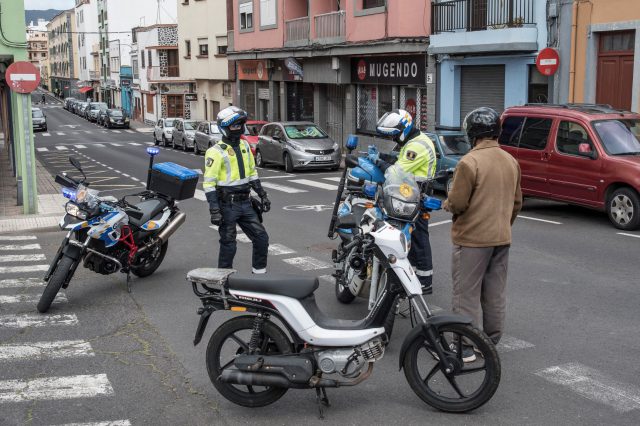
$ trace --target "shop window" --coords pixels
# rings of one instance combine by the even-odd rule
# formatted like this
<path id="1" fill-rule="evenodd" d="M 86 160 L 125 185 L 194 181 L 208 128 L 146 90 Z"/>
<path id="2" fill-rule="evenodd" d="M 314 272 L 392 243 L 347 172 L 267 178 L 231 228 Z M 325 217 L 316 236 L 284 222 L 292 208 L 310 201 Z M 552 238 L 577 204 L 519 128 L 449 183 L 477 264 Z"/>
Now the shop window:
<path id="1" fill-rule="evenodd" d="M 547 144 L 548 139 L 552 123 L 552 119 L 536 118 L 528 117 L 525 122 L 520 139 L 519 148 L 535 150 L 544 150 Z"/>
<path id="2" fill-rule="evenodd" d="M 260 28 L 262 29 L 277 28 L 277 0 L 260 0 Z"/>
<path id="3" fill-rule="evenodd" d="M 241 31 L 253 31 L 253 1 L 246 1 L 246 2 L 239 4 L 240 28 Z"/>
<path id="4" fill-rule="evenodd" d="M 357 93 L 357 130 L 358 132 L 375 134 L 377 121 L 383 114 L 393 109 L 392 86 L 380 85 L 381 86 L 371 85 L 359 85 Z"/>

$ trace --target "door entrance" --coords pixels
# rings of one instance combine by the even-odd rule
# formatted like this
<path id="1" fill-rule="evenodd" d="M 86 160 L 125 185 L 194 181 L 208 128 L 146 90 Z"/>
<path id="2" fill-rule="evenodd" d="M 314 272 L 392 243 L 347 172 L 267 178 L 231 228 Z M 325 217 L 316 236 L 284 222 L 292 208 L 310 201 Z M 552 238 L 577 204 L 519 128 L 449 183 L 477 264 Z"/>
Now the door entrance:
<path id="1" fill-rule="evenodd" d="M 323 126 L 332 140 L 342 146 L 344 141 L 343 130 L 343 117 L 345 93 L 344 86 L 332 85 L 327 85 L 327 118 L 326 125 Z"/>
<path id="2" fill-rule="evenodd" d="M 635 31 L 625 32 L 607 33 L 600 35 L 600 44 L 598 56 L 598 62 L 596 102 L 600 104 L 608 104 L 615 108 L 626 110 L 631 110 L 633 86 Z"/>

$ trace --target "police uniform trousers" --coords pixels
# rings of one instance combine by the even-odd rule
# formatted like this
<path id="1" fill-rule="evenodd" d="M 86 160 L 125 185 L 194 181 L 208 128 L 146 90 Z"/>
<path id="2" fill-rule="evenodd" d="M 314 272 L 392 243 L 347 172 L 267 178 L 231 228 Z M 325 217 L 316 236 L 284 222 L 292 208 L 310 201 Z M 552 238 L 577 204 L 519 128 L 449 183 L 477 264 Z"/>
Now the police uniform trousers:
<path id="1" fill-rule="evenodd" d="M 415 228 L 411 235 L 411 247 L 408 256 L 408 258 L 411 264 L 416 270 L 416 274 L 421 277 L 427 277 L 427 286 L 431 285 L 433 276 L 433 271 L 432 254 L 429 236 L 429 232 L 428 227 L 429 221 L 420 216 L 415 223 Z"/>
<path id="2" fill-rule="evenodd" d="M 233 261 L 237 248 L 236 237 L 237 233 L 236 228 L 236 223 L 252 242 L 253 247 L 252 258 L 252 266 L 254 270 L 261 270 L 266 268 L 267 262 L 269 239 L 268 235 L 264 227 L 260 222 L 257 214 L 252 207 L 250 199 L 239 201 L 221 201 L 220 206 L 222 218 L 222 222 L 219 228 L 220 240 L 220 247 L 218 263 L 219 268 L 233 268 Z"/>

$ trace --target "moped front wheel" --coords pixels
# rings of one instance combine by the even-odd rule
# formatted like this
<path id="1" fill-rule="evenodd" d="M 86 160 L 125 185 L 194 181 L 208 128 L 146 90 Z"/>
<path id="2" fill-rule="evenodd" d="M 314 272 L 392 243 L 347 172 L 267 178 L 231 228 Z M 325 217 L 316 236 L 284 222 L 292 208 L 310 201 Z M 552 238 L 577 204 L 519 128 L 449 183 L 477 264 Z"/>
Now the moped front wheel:
<path id="1" fill-rule="evenodd" d="M 41 313 L 47 312 L 62 286 L 73 267 L 74 260 L 68 256 L 63 256 L 49 280 L 41 297 L 37 305 L 37 310 Z"/>
<path id="2" fill-rule="evenodd" d="M 433 345 L 421 333 L 410 343 L 403 361 L 405 376 L 416 395 L 429 405 L 446 412 L 466 412 L 480 407 L 492 398 L 500 384 L 501 366 L 495 346 L 485 334 L 470 324 L 444 324 L 436 327 L 437 344 L 444 355 L 445 361 L 441 362 Z M 470 358 L 475 357 L 474 362 L 464 362 L 465 357 Z M 473 353 L 465 352 L 465 347 L 468 352 L 473 349 Z"/>

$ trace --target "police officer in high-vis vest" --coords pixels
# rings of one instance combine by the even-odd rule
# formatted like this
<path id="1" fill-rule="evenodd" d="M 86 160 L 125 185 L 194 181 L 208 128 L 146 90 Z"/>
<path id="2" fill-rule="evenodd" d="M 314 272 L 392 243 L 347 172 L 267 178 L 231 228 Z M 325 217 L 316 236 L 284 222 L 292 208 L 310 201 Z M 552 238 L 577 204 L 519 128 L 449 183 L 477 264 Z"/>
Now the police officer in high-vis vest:
<path id="1" fill-rule="evenodd" d="M 384 171 L 393 164 L 414 175 L 418 183 L 433 178 L 436 170 L 436 152 L 433 142 L 415 126 L 412 117 L 407 111 L 399 109 L 384 114 L 377 123 L 377 132 L 382 135 L 391 137 L 398 145 L 399 151 L 396 155 L 379 153 L 375 146 L 369 146 L 368 157 Z M 433 271 L 431 247 L 429 239 L 428 218 L 421 216 L 417 219 L 411 238 L 412 242 L 409 254 L 409 260 L 416 270 L 416 274 L 422 285 L 423 293 L 432 294 L 432 281 Z"/>
<path id="2" fill-rule="evenodd" d="M 206 151 L 204 179 L 203 186 L 209 206 L 211 223 L 219 227 L 220 247 L 218 262 L 218 268 L 232 268 L 236 249 L 236 223 L 253 243 L 252 270 L 256 275 L 266 273 L 267 259 L 269 242 L 268 235 L 258 216 L 258 212 L 253 209 L 250 192 L 252 188 L 261 199 L 261 211 L 268 212 L 271 204 L 256 172 L 255 162 L 248 143 L 241 139 L 247 119 L 247 113 L 239 108 L 231 106 L 221 110 L 217 116 L 217 124 L 223 136 L 222 140 L 218 142 Z"/>

